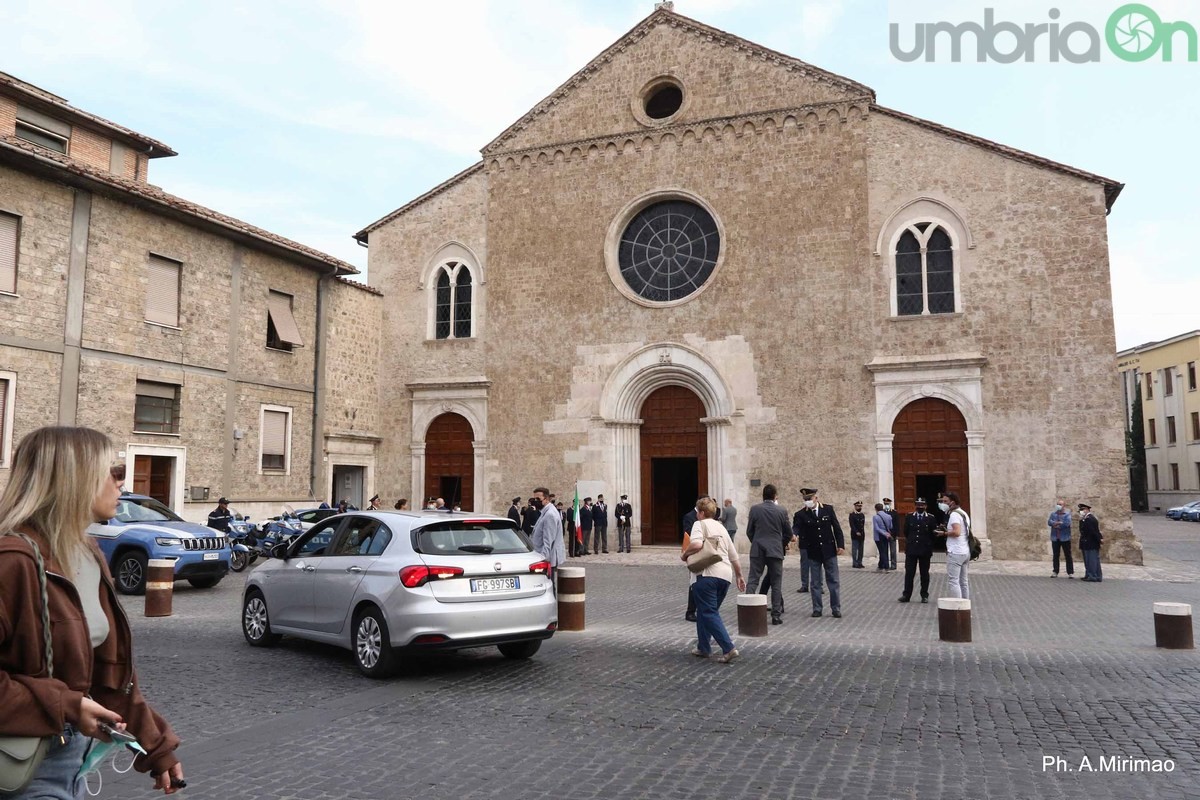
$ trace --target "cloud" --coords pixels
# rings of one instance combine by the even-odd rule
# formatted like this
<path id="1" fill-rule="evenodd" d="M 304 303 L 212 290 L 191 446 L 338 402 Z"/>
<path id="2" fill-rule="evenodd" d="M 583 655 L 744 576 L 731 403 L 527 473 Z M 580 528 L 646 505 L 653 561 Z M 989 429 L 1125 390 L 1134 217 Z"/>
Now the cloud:
<path id="1" fill-rule="evenodd" d="M 1193 269 L 1194 255 L 1186 248 L 1187 241 L 1180 232 L 1200 229 L 1200 215 L 1193 219 L 1145 220 L 1125 225 L 1113 231 L 1110 241 L 1110 256 L 1117 349 L 1124 349 L 1148 342 L 1162 340 L 1200 327 L 1200 274 Z"/>

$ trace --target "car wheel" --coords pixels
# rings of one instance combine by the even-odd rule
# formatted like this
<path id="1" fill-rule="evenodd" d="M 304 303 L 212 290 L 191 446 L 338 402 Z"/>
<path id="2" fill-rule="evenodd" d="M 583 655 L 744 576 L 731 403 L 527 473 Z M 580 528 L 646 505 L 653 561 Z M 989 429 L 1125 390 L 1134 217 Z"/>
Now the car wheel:
<path id="1" fill-rule="evenodd" d="M 256 589 L 250 591 L 245 595 L 242 618 L 243 633 L 248 643 L 252 646 L 263 647 L 273 645 L 280 640 L 280 635 L 271 632 L 268 612 L 265 599 L 261 592 Z"/>
<path id="2" fill-rule="evenodd" d="M 509 643 L 498 645 L 499 652 L 506 658 L 517 660 L 529 659 L 539 650 L 542 643 L 541 640 L 528 641 Z"/>
<path id="3" fill-rule="evenodd" d="M 139 595 L 144 593 L 147 573 L 147 557 L 143 552 L 136 550 L 131 550 L 121 553 L 118 557 L 114 569 L 115 585 L 119 592 L 129 595 Z"/>
<path id="4" fill-rule="evenodd" d="M 221 576 L 214 577 L 212 576 L 207 576 L 208 577 L 191 578 L 187 581 L 194 587 L 200 589 L 206 589 L 215 587 L 222 580 Z"/>
<path id="5" fill-rule="evenodd" d="M 360 612 L 356 616 L 353 629 L 353 648 L 356 664 L 361 673 L 370 678 L 382 678 L 387 677 L 394 672 L 396 657 L 391 646 L 387 625 L 382 614 L 377 608 L 369 607 Z"/>
<path id="6" fill-rule="evenodd" d="M 246 568 L 249 560 L 248 553 L 240 551 L 233 551 L 230 556 L 229 564 L 230 568 L 233 572 L 240 572 Z"/>

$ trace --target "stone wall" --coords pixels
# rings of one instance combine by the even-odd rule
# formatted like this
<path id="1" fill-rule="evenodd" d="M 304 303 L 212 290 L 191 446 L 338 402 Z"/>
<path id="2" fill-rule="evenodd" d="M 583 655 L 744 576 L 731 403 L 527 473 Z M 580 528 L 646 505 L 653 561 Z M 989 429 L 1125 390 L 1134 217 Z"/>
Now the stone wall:
<path id="1" fill-rule="evenodd" d="M 380 435 L 381 320 L 385 298 L 366 290 L 338 281 L 329 283 L 327 319 L 328 337 L 326 356 L 326 433 L 349 433 L 372 436 Z"/>
<path id="2" fill-rule="evenodd" d="M 20 237 L 17 270 L 17 297 L 0 295 L 0 331 L 5 335 L 56 343 L 61 348 L 64 335 L 66 288 L 74 191 L 61 185 L 31 177 L 5 166 L 0 166 L 0 210 L 20 217 Z"/>

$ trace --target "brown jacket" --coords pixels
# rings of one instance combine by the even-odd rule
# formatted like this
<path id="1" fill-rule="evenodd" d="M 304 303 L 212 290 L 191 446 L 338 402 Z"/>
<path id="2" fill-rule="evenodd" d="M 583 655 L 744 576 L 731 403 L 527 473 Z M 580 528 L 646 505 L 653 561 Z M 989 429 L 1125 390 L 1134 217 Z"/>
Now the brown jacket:
<path id="1" fill-rule="evenodd" d="M 77 724 L 84 695 L 119 714 L 149 755 L 136 758 L 135 767 L 139 772 L 163 772 L 177 762 L 174 752 L 180 741 L 169 726 L 142 698 L 133 666 L 131 636 L 127 617 L 117 599 L 112 578 L 96 544 L 89 539 L 88 544 L 102 569 L 101 604 L 109 620 L 111 633 L 103 643 L 93 650 L 79 595 L 60 564 L 49 558 L 41 536 L 25 531 L 39 546 L 45 559 L 54 661 L 54 678 L 47 677 L 37 567 L 32 548 L 18 536 L 0 536 L 0 710 L 0 735 L 53 735 L 61 732 L 67 723 Z"/>

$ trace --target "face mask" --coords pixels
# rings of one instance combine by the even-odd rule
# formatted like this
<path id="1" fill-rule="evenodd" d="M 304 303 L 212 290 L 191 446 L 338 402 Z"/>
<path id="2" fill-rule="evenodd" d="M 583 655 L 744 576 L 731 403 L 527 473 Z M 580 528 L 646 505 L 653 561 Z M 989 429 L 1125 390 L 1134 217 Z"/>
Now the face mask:
<path id="1" fill-rule="evenodd" d="M 805 507 L 810 509 L 814 507 L 816 502 L 810 499 L 805 501 Z"/>
<path id="2" fill-rule="evenodd" d="M 117 767 L 117 759 L 121 751 L 127 748 L 133 753 L 135 759 L 137 754 L 146 755 L 146 751 L 136 742 L 125 744 L 118 742 L 105 742 L 94 740 L 88 750 L 78 774 L 84 776 L 87 790 L 89 795 L 96 796 L 101 792 L 103 776 L 100 771 L 105 760 L 111 756 L 113 769 L 120 774 L 127 773 L 133 768 L 134 759 L 130 760 L 129 764 L 123 769 Z M 94 774 L 96 779 L 97 789 L 93 792 L 91 786 L 91 779 Z"/>
<path id="3" fill-rule="evenodd" d="M 1056 504 L 1055 508 L 1056 512 L 1060 512 L 1063 510 L 1063 506 L 1060 504 Z"/>
<path id="4" fill-rule="evenodd" d="M 939 503 L 938 506 L 940 510 L 944 513 L 948 513 L 950 509 L 948 503 Z"/>

